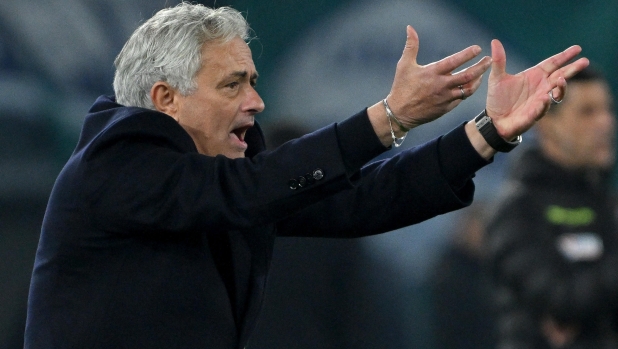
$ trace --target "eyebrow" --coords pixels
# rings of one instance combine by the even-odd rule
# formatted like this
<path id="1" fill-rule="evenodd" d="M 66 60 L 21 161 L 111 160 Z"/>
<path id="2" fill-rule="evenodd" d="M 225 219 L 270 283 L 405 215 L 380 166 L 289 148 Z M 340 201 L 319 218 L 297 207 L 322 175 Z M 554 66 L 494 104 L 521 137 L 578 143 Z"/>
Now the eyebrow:
<path id="1" fill-rule="evenodd" d="M 245 71 L 235 71 L 228 75 L 231 77 L 238 77 L 243 78 L 247 76 L 249 72 Z M 250 80 L 254 80 L 258 78 L 259 76 L 257 72 L 255 72 L 255 73 L 251 75 Z"/>

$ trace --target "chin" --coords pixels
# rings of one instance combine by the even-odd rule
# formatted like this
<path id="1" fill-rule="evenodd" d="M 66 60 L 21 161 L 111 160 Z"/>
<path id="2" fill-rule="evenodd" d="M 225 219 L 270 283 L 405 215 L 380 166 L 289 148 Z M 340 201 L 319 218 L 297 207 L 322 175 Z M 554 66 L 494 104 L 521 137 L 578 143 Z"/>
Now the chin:
<path id="1" fill-rule="evenodd" d="M 615 163 L 615 158 L 612 154 L 611 156 L 608 155 L 607 157 L 597 158 L 596 162 L 592 164 L 594 167 L 605 170 L 605 169 L 609 169 L 613 167 Z"/>
<path id="2" fill-rule="evenodd" d="M 245 153 L 243 152 L 227 152 L 223 154 L 223 155 L 231 159 L 243 158 L 245 157 Z"/>

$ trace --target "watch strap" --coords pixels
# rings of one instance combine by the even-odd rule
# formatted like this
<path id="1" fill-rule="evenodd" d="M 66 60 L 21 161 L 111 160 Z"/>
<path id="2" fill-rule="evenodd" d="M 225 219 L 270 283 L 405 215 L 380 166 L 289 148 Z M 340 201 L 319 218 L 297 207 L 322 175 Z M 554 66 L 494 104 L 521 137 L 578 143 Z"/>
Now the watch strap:
<path id="1" fill-rule="evenodd" d="M 483 137 L 490 146 L 497 151 L 502 152 L 509 152 L 515 148 L 516 146 L 520 144 L 522 140 L 522 136 L 520 135 L 512 141 L 507 141 L 500 137 L 493 123 L 491 118 L 486 114 L 486 110 L 483 110 L 474 120 L 477 128 Z"/>

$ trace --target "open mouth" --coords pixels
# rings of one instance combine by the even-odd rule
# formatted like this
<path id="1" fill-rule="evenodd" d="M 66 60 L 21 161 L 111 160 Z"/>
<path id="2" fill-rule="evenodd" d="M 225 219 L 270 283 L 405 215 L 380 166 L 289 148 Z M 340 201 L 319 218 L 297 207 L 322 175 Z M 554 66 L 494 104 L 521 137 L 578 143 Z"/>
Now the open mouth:
<path id="1" fill-rule="evenodd" d="M 231 133 L 235 135 L 241 142 L 244 142 L 245 136 L 248 129 L 252 127 L 252 125 L 247 125 L 240 127 L 233 130 L 232 131 Z"/>

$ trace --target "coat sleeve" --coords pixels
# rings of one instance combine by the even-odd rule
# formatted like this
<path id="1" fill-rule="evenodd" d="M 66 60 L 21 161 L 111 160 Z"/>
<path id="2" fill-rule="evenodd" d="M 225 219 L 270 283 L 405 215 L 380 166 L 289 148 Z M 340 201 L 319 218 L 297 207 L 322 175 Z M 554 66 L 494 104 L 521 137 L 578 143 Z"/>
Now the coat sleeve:
<path id="1" fill-rule="evenodd" d="M 285 145 L 272 152 L 263 152 L 251 158 L 229 159 L 223 156 L 209 157 L 184 149 L 177 138 L 182 138 L 182 130 L 174 132 L 179 126 L 169 117 L 154 118 L 152 114 L 134 115 L 109 126 L 73 157 L 60 182 L 80 194 L 85 217 L 93 224 L 107 231 L 122 233 L 163 232 L 176 232 L 200 230 L 217 231 L 248 228 L 272 223 L 320 200 L 350 187 L 362 165 L 385 150 L 374 133 L 365 111 L 358 114 L 337 125 L 331 125 Z M 315 180 L 309 185 L 292 189 L 288 181 L 317 172 Z"/>
<path id="2" fill-rule="evenodd" d="M 461 208 L 470 204 L 473 198 L 474 190 L 473 176 L 476 171 L 487 164 L 472 147 L 462 125 L 446 135 L 417 147 L 405 151 L 387 160 L 370 164 L 362 168 L 359 179 L 356 185 L 317 203 L 283 220 L 278 223 L 278 235 L 283 236 L 333 237 L 359 237 L 386 232 L 420 222 L 441 214 Z"/>

